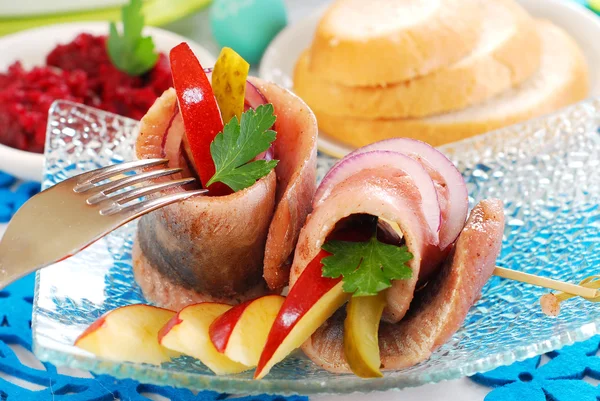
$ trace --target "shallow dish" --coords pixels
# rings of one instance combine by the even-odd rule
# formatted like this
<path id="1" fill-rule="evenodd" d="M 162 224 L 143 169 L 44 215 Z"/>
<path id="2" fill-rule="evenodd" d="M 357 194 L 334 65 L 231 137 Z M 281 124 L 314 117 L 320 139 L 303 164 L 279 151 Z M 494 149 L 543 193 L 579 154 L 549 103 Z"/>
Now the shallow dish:
<path id="1" fill-rule="evenodd" d="M 121 363 L 98 359 L 72 345 L 77 336 L 100 315 L 116 307 L 145 301 L 131 271 L 131 247 L 136 225 L 134 221 L 78 254 L 38 273 L 33 318 L 34 351 L 41 360 L 120 377 L 130 377 L 146 382 L 232 393 L 344 393 L 407 387 L 469 375 L 549 351 L 600 333 L 600 304 L 578 299 L 566 301 L 557 319 L 546 317 L 541 311 L 538 300 L 547 290 L 494 277 L 485 286 L 482 297 L 470 311 L 462 328 L 426 362 L 405 370 L 385 373 L 384 378 L 364 380 L 351 375 L 335 375 L 318 368 L 300 353 L 296 353 L 274 368 L 264 380 L 253 381 L 251 372 L 229 376 L 215 376 L 203 365 L 191 358 L 181 358 L 160 366 Z M 600 98 L 570 107 L 557 114 L 446 146 L 441 149 L 454 160 L 466 179 L 471 205 L 482 198 L 497 197 L 505 201 L 507 226 L 498 265 L 563 280 L 578 281 L 597 272 L 600 259 L 600 177 L 594 173 L 600 164 Z M 67 102 L 57 102 L 50 115 L 45 157 L 46 161 L 43 184 L 46 188 L 83 171 L 133 158 L 133 144 L 137 130 L 136 121 Z M 318 177 L 322 176 L 335 160 L 320 154 Z"/>
<path id="2" fill-rule="evenodd" d="M 10 64 L 18 60 L 22 62 L 25 68 L 29 68 L 44 64 L 46 55 L 58 44 L 69 42 L 74 39 L 77 34 L 84 32 L 95 34 L 108 34 L 108 22 L 92 22 L 88 23 L 75 23 L 56 25 L 25 31 L 0 38 L 0 71 L 4 72 Z M 19 150 L 0 144 L 0 170 L 26 180 L 41 181 L 44 161 L 44 155 Z M 145 27 L 145 33 L 153 37 L 158 51 L 168 53 L 172 47 L 182 42 L 187 42 L 196 54 L 203 65 L 214 65 L 215 58 L 203 47 L 181 36 L 159 28 L 151 27 Z"/>
<path id="3" fill-rule="evenodd" d="M 600 35 L 600 19 L 591 11 L 572 1 L 556 0 L 518 0 L 529 13 L 536 18 L 543 18 L 552 21 L 570 33 L 579 44 L 585 55 L 589 66 L 590 80 L 590 96 L 600 96 L 600 43 L 597 39 Z M 280 32 L 267 49 L 261 61 L 259 76 L 264 79 L 291 89 L 293 85 L 293 73 L 294 67 L 302 51 L 310 46 L 314 32 L 321 16 L 326 8 L 322 8 L 315 13 L 301 21 L 288 27 Z M 335 157 L 341 157 L 354 149 L 320 132 L 319 139 L 319 150 Z"/>

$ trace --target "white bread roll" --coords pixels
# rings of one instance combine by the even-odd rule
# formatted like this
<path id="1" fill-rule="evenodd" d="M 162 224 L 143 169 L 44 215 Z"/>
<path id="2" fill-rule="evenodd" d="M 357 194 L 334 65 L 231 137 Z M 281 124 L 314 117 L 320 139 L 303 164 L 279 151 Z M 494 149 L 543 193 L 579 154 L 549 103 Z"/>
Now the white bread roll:
<path id="1" fill-rule="evenodd" d="M 350 86 L 371 86 L 405 81 L 450 65 L 469 54 L 477 44 L 481 31 L 481 17 L 475 0 L 337 0 L 326 12 L 320 21 L 312 44 L 310 70 L 327 80 Z"/>
<path id="2" fill-rule="evenodd" d="M 320 129 L 332 137 L 353 146 L 359 147 L 383 139 L 395 137 L 406 137 L 415 138 L 436 146 L 466 138 L 545 114 L 581 100 L 587 96 L 589 88 L 588 70 L 584 56 L 575 41 L 563 30 L 547 21 L 537 21 L 538 34 L 542 41 L 542 59 L 539 71 L 521 85 L 502 94 L 485 103 L 455 112 L 421 119 L 381 119 L 375 120 L 338 117 L 315 111 Z"/>
<path id="3" fill-rule="evenodd" d="M 308 68 L 310 53 L 305 51 L 297 62 L 294 74 L 294 90 L 313 109 L 332 115 L 365 118 L 395 118 L 424 117 L 462 109 L 485 101 L 521 83 L 533 75 L 539 69 L 541 57 L 541 43 L 534 23 L 526 11 L 513 0 L 478 0 L 482 10 L 483 30 L 476 48 L 467 57 L 448 67 L 440 69 L 428 75 L 392 85 L 373 87 L 344 86 L 324 80 L 316 73 L 311 73 Z M 380 62 L 385 62 L 383 55 Z"/>

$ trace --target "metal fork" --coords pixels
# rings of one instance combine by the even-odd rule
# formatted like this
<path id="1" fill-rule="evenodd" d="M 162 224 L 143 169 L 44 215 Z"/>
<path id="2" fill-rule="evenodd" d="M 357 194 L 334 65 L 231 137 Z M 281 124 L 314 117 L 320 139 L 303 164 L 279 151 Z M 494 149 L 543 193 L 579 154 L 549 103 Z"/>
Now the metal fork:
<path id="1" fill-rule="evenodd" d="M 38 194 L 23 205 L 13 217 L 0 243 L 0 290 L 20 277 L 73 255 L 122 225 L 147 213 L 173 203 L 208 192 L 205 190 L 196 190 L 156 195 L 140 200 L 138 199 L 168 189 L 185 185 L 193 182 L 195 178 L 186 178 L 157 183 L 151 183 L 154 179 L 171 175 L 181 172 L 180 168 L 161 168 L 123 176 L 123 174 L 152 167 L 163 166 L 168 163 L 168 159 L 148 159 L 109 166 L 81 174 L 66 180 Z"/>

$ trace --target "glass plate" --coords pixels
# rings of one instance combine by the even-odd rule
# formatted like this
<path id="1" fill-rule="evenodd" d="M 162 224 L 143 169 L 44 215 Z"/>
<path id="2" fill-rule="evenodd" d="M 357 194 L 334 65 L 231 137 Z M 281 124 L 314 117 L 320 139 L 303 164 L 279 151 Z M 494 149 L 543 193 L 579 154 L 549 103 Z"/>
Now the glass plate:
<path id="1" fill-rule="evenodd" d="M 482 297 L 470 311 L 463 327 L 427 361 L 411 368 L 385 374 L 385 378 L 364 380 L 351 375 L 335 375 L 318 368 L 298 352 L 275 367 L 264 380 L 253 381 L 251 372 L 229 376 L 215 376 L 202 364 L 190 358 L 184 357 L 160 366 L 115 362 L 98 359 L 72 345 L 77 336 L 100 315 L 116 307 L 144 301 L 131 272 L 131 246 L 135 226 L 132 222 L 75 256 L 38 272 L 33 321 L 35 352 L 41 360 L 152 383 L 233 393 L 344 393 L 407 387 L 474 374 L 540 354 L 589 337 L 600 331 L 600 304 L 574 299 L 564 302 L 559 318 L 548 318 L 541 312 L 538 300 L 547 290 L 494 277 L 484 288 Z M 442 150 L 453 159 L 464 175 L 468 185 L 471 205 L 482 198 L 497 197 L 505 201 L 507 222 L 499 265 L 561 280 L 578 281 L 597 272 L 600 261 L 600 174 L 600 99 L 581 103 L 554 115 L 446 146 Z M 51 110 L 45 156 L 46 160 L 43 186 L 47 188 L 70 176 L 105 165 L 132 159 L 137 122 L 69 102 L 57 102 Z M 319 176 L 326 171 L 334 159 L 319 156 Z"/>

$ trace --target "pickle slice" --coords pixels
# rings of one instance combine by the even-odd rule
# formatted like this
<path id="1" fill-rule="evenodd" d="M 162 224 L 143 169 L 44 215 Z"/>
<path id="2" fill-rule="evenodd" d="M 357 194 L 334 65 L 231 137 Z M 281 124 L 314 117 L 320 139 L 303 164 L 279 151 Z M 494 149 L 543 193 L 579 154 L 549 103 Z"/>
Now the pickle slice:
<path id="1" fill-rule="evenodd" d="M 379 325 L 383 310 L 386 304 L 385 297 L 385 292 L 380 292 L 378 295 L 357 297 L 352 297 L 347 306 L 347 315 L 344 324 L 344 350 L 347 361 L 352 371 L 358 376 L 364 378 L 374 378 L 383 376 L 380 370 L 380 353 L 378 339 L 378 333 Z"/>
<path id="2" fill-rule="evenodd" d="M 219 106 L 224 124 L 228 123 L 236 115 L 239 121 L 244 110 L 244 105 L 246 82 L 250 66 L 244 59 L 231 48 L 224 47 L 221 52 L 215 64 L 212 74 L 212 86 L 215 97 Z"/>

